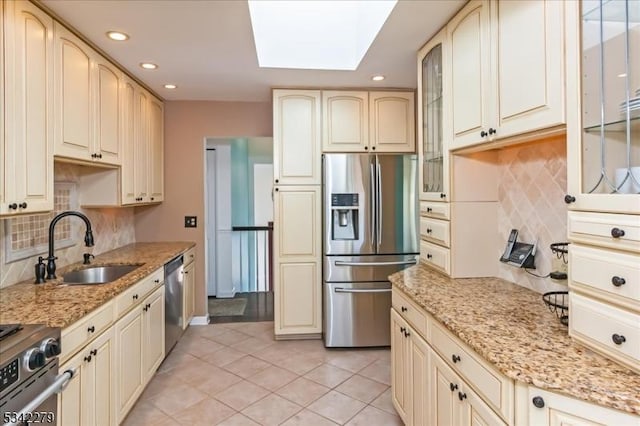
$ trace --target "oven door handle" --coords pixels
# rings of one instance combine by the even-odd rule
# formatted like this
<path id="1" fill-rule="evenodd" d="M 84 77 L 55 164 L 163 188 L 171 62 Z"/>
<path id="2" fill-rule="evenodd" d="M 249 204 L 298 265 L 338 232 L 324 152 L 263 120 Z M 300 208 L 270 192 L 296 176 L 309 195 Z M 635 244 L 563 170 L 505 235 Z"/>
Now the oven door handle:
<path id="1" fill-rule="evenodd" d="M 362 266 L 366 267 L 373 266 L 382 266 L 405 265 L 413 265 L 417 264 L 416 258 L 411 260 L 401 261 L 390 261 L 368 262 L 360 262 L 340 261 L 336 261 L 333 263 L 337 266 Z"/>
<path id="2" fill-rule="evenodd" d="M 337 293 L 387 293 L 392 291 L 391 288 L 380 288 L 358 289 L 350 289 L 338 287 L 333 290 Z"/>
<path id="3" fill-rule="evenodd" d="M 14 416 L 18 419 L 26 417 L 30 413 L 36 411 L 47 399 L 53 395 L 61 392 L 75 375 L 76 368 L 67 370 L 56 378 L 53 383 L 31 401 Z M 4 425 L 5 426 L 14 426 L 20 424 L 11 422 Z"/>

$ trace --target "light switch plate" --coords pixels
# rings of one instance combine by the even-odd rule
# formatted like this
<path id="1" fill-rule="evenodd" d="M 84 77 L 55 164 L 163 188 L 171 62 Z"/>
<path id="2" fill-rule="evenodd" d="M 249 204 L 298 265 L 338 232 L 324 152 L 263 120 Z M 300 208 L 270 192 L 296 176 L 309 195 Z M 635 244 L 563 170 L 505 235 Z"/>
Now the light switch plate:
<path id="1" fill-rule="evenodd" d="M 197 216 L 185 216 L 185 219 L 184 224 L 185 228 L 196 228 L 197 226 Z"/>

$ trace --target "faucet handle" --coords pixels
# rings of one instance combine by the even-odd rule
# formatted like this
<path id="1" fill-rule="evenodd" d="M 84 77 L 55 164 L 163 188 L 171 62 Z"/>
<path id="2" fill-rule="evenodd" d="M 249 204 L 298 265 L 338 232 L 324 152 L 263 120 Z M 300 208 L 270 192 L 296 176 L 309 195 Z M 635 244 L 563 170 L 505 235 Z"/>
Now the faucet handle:
<path id="1" fill-rule="evenodd" d="M 92 254 L 88 253 L 84 253 L 83 256 L 83 264 L 88 264 L 92 263 L 90 261 L 91 258 L 95 258 L 96 257 Z"/>
<path id="2" fill-rule="evenodd" d="M 41 256 L 38 257 L 38 262 L 35 266 L 35 284 L 40 284 L 45 282 L 46 267 L 45 266 L 44 262 L 44 258 Z"/>

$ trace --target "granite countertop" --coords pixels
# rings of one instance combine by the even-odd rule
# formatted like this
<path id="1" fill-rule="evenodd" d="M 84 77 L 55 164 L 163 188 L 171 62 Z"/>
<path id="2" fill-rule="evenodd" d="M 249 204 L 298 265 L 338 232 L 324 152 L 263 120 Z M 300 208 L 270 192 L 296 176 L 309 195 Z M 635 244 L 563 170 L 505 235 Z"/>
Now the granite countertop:
<path id="1" fill-rule="evenodd" d="M 85 268 L 80 262 L 56 270 L 57 279 L 37 285 L 31 280 L 0 289 L 0 324 L 22 323 L 27 324 L 45 324 L 52 327 L 67 327 L 116 296 L 141 279 L 149 275 L 176 256 L 194 246 L 193 242 L 161 242 L 157 243 L 134 243 L 96 256 L 92 262 L 92 266 L 127 264 L 140 264 L 141 266 L 130 273 L 113 282 L 99 285 L 63 285 L 61 276 L 67 272 Z"/>
<path id="2" fill-rule="evenodd" d="M 596 353 L 574 341 L 568 335 L 568 329 L 560 323 L 555 314 L 549 311 L 538 293 L 498 278 L 475 278 L 453 279 L 421 264 L 391 275 L 391 282 L 465 343 L 509 378 L 555 392 L 634 414 L 640 414 L 640 375 Z"/>

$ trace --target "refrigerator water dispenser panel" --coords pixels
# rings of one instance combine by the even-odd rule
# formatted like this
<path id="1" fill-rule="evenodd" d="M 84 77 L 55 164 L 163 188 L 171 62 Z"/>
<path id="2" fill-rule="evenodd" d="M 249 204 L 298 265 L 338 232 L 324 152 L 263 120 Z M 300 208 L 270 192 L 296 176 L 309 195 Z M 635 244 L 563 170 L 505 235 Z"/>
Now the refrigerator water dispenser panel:
<path id="1" fill-rule="evenodd" d="M 331 193 L 331 199 L 332 221 L 332 240 L 358 240 L 358 218 L 359 210 L 357 193 Z"/>

